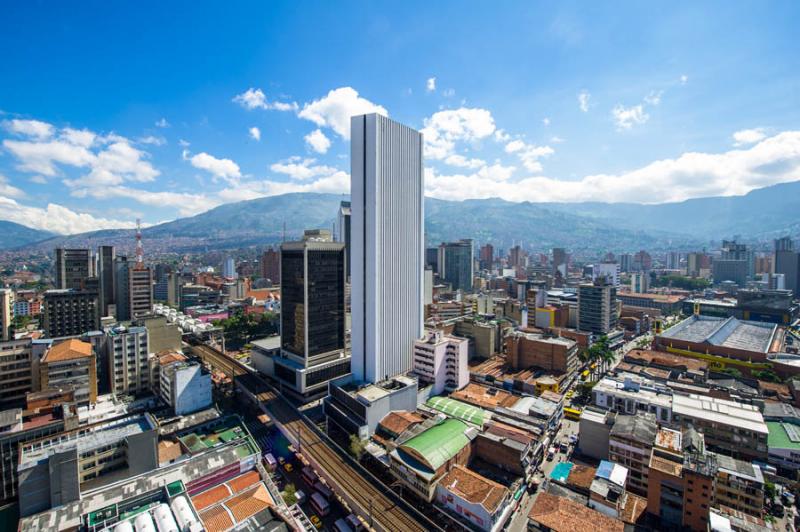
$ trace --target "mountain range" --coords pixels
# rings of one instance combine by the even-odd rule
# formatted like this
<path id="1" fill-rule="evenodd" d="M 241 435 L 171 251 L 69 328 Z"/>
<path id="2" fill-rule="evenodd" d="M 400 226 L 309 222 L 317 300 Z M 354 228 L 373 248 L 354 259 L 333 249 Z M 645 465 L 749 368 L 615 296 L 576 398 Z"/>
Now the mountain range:
<path id="1" fill-rule="evenodd" d="M 749 241 L 765 242 L 772 238 L 788 234 L 800 236 L 800 181 L 754 190 L 742 196 L 698 198 L 681 202 L 657 204 L 607 203 L 517 203 L 495 198 L 452 201 L 429 198 L 425 199 L 426 237 L 430 244 L 470 237 L 479 243 L 492 242 L 497 247 L 507 247 L 517 243 L 530 244 L 543 249 L 560 246 L 573 250 L 606 250 L 619 251 L 670 246 L 687 247 L 705 245 L 711 241 L 738 236 Z M 292 193 L 222 205 L 201 214 L 164 223 L 144 229 L 143 236 L 150 250 L 193 251 L 207 249 L 229 249 L 270 244 L 298 238 L 307 228 L 334 228 L 340 201 L 348 199 L 346 195 L 310 193 Z M 94 246 L 104 243 L 125 247 L 133 244 L 133 230 L 106 230 L 67 236 L 54 236 L 8 222 L 0 222 L 9 225 L 0 240 L 0 247 L 33 246 L 45 250 L 60 246 Z"/>
<path id="2" fill-rule="evenodd" d="M 8 221 L 0 220 L 0 249 L 15 248 L 37 242 L 54 237 L 55 233 L 30 228 L 23 225 Z"/>

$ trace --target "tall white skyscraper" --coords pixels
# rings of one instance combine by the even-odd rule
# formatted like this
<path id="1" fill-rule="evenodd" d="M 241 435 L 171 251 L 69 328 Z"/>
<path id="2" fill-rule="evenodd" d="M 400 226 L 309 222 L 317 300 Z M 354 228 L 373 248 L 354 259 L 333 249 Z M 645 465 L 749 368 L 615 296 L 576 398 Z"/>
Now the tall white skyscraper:
<path id="1" fill-rule="evenodd" d="M 354 380 L 362 382 L 377 382 L 412 369 L 414 342 L 423 336 L 424 245 L 423 232 L 423 151 L 422 134 L 376 113 L 351 117 L 351 231 L 352 371 Z"/>

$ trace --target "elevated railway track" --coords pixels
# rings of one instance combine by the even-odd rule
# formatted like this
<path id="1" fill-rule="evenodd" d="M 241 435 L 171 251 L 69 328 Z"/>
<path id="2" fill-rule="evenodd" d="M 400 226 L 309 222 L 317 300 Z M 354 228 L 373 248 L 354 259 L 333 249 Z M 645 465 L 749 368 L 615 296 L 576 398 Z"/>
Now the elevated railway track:
<path id="1" fill-rule="evenodd" d="M 343 451 L 336 449 L 334 444 L 307 418 L 301 416 L 291 404 L 267 382 L 240 362 L 208 346 L 201 344 L 192 346 L 194 354 L 216 369 L 231 377 L 237 385 L 242 387 L 254 396 L 290 440 L 297 441 L 303 454 L 320 467 L 347 499 L 354 501 L 368 521 L 372 520 L 373 527 L 380 530 L 403 532 L 420 532 L 442 529 L 413 507 L 404 501 L 364 470 L 359 471 L 349 456 L 343 456 Z"/>

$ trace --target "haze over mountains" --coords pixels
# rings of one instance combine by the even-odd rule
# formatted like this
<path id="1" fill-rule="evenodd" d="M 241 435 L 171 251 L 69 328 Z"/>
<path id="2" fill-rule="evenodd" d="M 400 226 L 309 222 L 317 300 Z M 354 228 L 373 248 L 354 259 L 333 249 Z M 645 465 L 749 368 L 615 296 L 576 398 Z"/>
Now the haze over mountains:
<path id="1" fill-rule="evenodd" d="M 563 246 L 573 250 L 590 249 L 629 250 L 662 245 L 681 246 L 705 245 L 710 241 L 738 235 L 747 240 L 766 240 L 787 234 L 800 236 L 800 181 L 760 188 L 742 196 L 700 198 L 682 202 L 650 205 L 619 203 L 516 203 L 498 199 L 476 199 L 461 202 L 427 198 L 425 208 L 427 242 L 434 243 L 461 238 L 472 238 L 479 242 L 492 242 L 501 248 L 515 243 L 532 243 L 543 248 Z M 152 250 L 166 246 L 177 251 L 243 247 L 281 242 L 285 230 L 287 239 L 296 239 L 306 228 L 333 228 L 340 202 L 348 197 L 344 195 L 311 193 L 290 193 L 223 205 L 195 216 L 179 219 L 144 229 L 142 234 Z M 1 222 L 0 248 L 12 248 L 36 243 L 35 247 L 45 250 L 60 246 L 80 246 L 107 243 L 124 246 L 132 244 L 133 230 L 105 230 L 68 236 L 56 236 L 8 222 Z"/>

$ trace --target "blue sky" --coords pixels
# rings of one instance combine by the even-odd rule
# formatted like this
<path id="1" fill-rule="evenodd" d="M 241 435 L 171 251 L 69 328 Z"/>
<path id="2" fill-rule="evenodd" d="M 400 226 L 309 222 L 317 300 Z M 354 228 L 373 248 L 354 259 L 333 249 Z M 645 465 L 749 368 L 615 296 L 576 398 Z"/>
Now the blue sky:
<path id="1" fill-rule="evenodd" d="M 769 184 L 800 179 L 800 5 L 796 2 L 641 3 L 435 2 L 404 2 L 394 6 L 363 2 L 262 3 L 104 3 L 82 2 L 71 6 L 41 2 L 19 2 L 0 9 L 0 218 L 62 233 L 132 225 L 139 215 L 147 225 L 197 213 L 222 203 L 291 191 L 347 192 L 349 177 L 348 115 L 376 110 L 424 131 L 426 140 L 426 188 L 429 195 L 445 199 L 499 196 L 512 201 L 677 201 L 692 197 L 738 194 Z"/>

